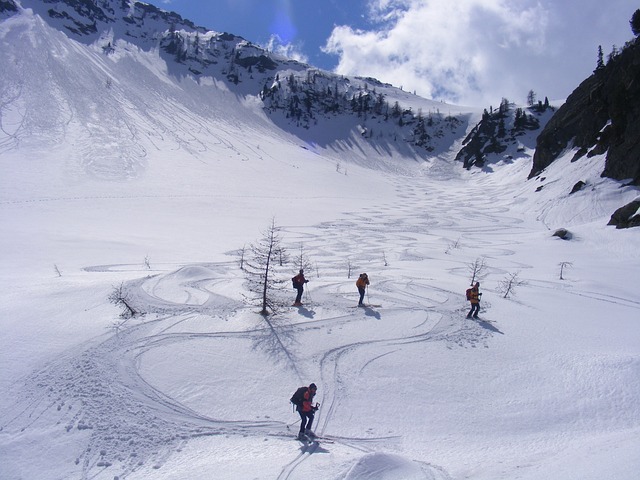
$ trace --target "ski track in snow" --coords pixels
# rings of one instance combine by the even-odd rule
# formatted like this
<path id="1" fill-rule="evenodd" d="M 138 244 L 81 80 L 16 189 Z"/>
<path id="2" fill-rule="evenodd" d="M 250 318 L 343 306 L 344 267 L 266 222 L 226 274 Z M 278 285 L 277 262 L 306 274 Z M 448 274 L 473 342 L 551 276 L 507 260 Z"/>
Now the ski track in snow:
<path id="1" fill-rule="evenodd" d="M 231 421 L 206 417 L 182 405 L 147 383 L 138 371 L 139 360 L 147 351 L 170 343 L 187 341 L 196 337 L 253 337 L 255 332 L 196 333 L 179 331 L 180 323 L 194 315 L 207 315 L 218 318 L 230 317 L 241 305 L 212 291 L 228 272 L 228 267 L 217 265 L 186 266 L 168 275 L 157 275 L 130 282 L 126 286 L 135 303 L 149 315 L 156 314 L 160 317 L 137 324 L 133 319 L 121 324 L 113 334 L 59 358 L 32 374 L 26 381 L 26 387 L 17 393 L 17 399 L 24 407 L 21 414 L 3 425 L 3 429 L 27 429 L 44 423 L 57 424 L 67 432 L 75 429 L 88 432 L 87 446 L 75 461 L 82 467 L 83 478 L 91 478 L 95 470 L 118 465 L 121 478 L 148 464 L 159 469 L 165 459 L 190 439 L 208 435 L 264 435 L 271 431 L 284 429 L 281 422 Z M 321 434 L 329 428 L 334 410 L 340 408 L 339 398 L 349 389 L 343 373 L 353 368 L 348 356 L 356 350 L 375 344 L 396 348 L 406 343 L 443 341 L 461 346 L 485 342 L 494 332 L 473 322 L 460 322 L 459 295 L 409 278 L 404 285 L 382 279 L 377 282 L 377 298 L 385 304 L 385 315 L 403 311 L 426 310 L 429 316 L 410 337 L 373 338 L 354 344 L 342 345 L 322 353 L 319 360 L 323 386 L 323 408 L 317 417 L 317 431 Z M 411 205 L 401 208 L 411 219 L 411 228 L 401 220 L 396 205 L 368 208 L 357 214 L 346 215 L 345 220 L 305 230 L 298 239 L 314 257 L 324 258 L 322 263 L 339 272 L 348 260 L 335 253 L 353 251 L 356 244 L 363 262 L 380 256 L 388 239 L 393 239 L 393 249 L 400 249 L 418 258 L 427 258 L 429 247 L 420 241 L 435 227 L 452 227 L 452 223 L 437 221 L 427 214 L 417 223 Z M 362 452 L 373 452 L 393 439 L 364 437 L 360 438 L 334 438 L 337 443 Z M 280 479 L 291 478 L 297 467 L 320 446 L 313 444 L 302 449 L 299 456 L 283 468 Z M 329 298 L 341 286 L 331 283 L 313 292 L 314 296 Z M 326 327 L 350 320 L 352 315 L 345 311 L 345 315 L 321 320 Z M 91 272 L 127 269 L 126 265 L 86 267 Z M 346 301 L 335 307 L 345 309 L 353 294 L 350 287 L 348 293 L 340 291 Z M 166 292 L 184 292 L 181 298 L 167 299 Z M 299 325 L 300 329 L 315 328 L 316 320 Z M 408 190 L 403 199 L 409 204 L 416 193 Z M 363 313 L 379 320 L 380 316 L 368 308 Z M 297 230 L 291 226 L 286 232 L 294 237 Z M 358 367 L 363 370 L 380 355 Z"/>
<path id="2" fill-rule="evenodd" d="M 427 192 L 409 185 L 399 185 L 401 204 L 369 206 L 331 222 L 311 227 L 285 226 L 284 233 L 293 246 L 303 241 L 306 251 L 322 265 L 321 277 L 310 293 L 333 315 L 318 319 L 314 317 L 313 302 L 307 308 L 309 318 L 296 324 L 286 323 L 239 331 L 223 330 L 213 332 L 181 331 L 181 324 L 197 316 L 210 317 L 214 323 L 231 319 L 237 312 L 248 307 L 220 292 L 229 277 L 240 276 L 231 264 L 188 265 L 172 272 L 153 275 L 124 284 L 134 303 L 148 315 L 141 320 L 133 319 L 117 324 L 113 331 L 54 360 L 13 389 L 20 414 L 2 424 L 3 431 L 24 431 L 34 427 L 53 426 L 65 432 L 78 431 L 86 434 L 86 447 L 75 460 L 86 480 L 105 469 L 122 479 L 142 468 L 158 468 L 188 441 L 202 436 L 229 435 L 267 437 L 286 430 L 282 421 L 231 420 L 201 415 L 155 388 L 142 377 L 139 369 L 141 357 L 153 349 L 196 339 L 242 338 L 252 340 L 259 347 L 265 336 L 296 331 L 301 336 L 320 327 L 331 333 L 332 329 L 358 320 L 376 322 L 408 314 L 421 315 L 409 335 L 394 336 L 385 330 L 365 329 L 358 343 L 341 344 L 335 335 L 314 357 L 320 371 L 322 386 L 322 408 L 316 417 L 316 431 L 321 435 L 331 431 L 332 419 L 341 406 L 341 399 L 348 397 L 355 378 L 380 359 L 411 343 L 442 342 L 450 348 L 488 347 L 493 336 L 502 334 L 498 325 L 483 321 L 463 321 L 467 306 L 459 292 L 448 291 L 430 282 L 427 275 L 399 280 L 381 271 L 375 279 L 375 303 L 381 303 L 383 308 L 350 309 L 357 299 L 353 281 L 321 281 L 325 277 L 343 276 L 348 262 L 355 256 L 360 264 L 382 263 L 383 253 L 394 253 L 393 262 L 428 259 L 433 248 L 444 251 L 451 242 L 477 243 L 473 228 L 459 229 L 455 219 L 466 215 L 467 206 L 447 196 L 447 188 Z M 487 195 L 475 206 L 483 237 L 495 232 L 497 242 L 480 246 L 487 256 L 509 256 L 511 252 L 501 233 L 518 229 L 519 221 L 491 208 L 492 198 Z M 398 439 L 393 436 L 376 436 L 365 432 L 359 437 L 334 436 L 335 446 L 366 454 L 376 452 Z M 281 469 L 279 480 L 295 478 L 301 466 L 327 445 L 313 443 L 305 447 Z M 416 459 L 428 479 L 450 479 L 443 469 Z M 86 266 L 86 272 L 126 271 L 127 265 Z M 429 216 L 429 204 L 451 213 L 446 219 Z M 452 273 L 464 278 L 464 273 L 452 268 Z M 451 232 L 452 238 L 442 237 L 442 231 Z M 294 350 L 283 352 L 292 360 Z M 286 349 L 286 343 L 282 342 L 276 348 Z"/>

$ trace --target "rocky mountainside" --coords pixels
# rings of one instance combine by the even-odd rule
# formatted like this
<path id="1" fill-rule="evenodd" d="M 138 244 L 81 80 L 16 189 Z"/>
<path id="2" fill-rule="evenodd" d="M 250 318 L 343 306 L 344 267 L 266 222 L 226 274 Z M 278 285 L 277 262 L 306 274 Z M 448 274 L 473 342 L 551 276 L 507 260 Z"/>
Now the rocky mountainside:
<path id="1" fill-rule="evenodd" d="M 530 178 L 537 175 L 560 155 L 567 147 L 573 147 L 578 149 L 573 161 L 578 161 L 583 157 L 606 153 L 606 164 L 602 175 L 617 180 L 629 180 L 632 185 L 640 185 L 640 43 L 636 41 L 611 58 L 607 65 L 598 69 L 576 89 L 549 122 L 538 137 Z"/>
<path id="2" fill-rule="evenodd" d="M 598 155 L 606 155 L 606 162 L 601 176 L 625 182 L 629 185 L 640 186 L 640 43 L 636 40 L 627 44 L 624 49 L 611 56 L 607 64 L 600 65 L 591 76 L 581 83 L 546 125 L 538 137 L 529 179 L 537 176 L 568 149 L 576 150 L 571 162 Z M 634 201 L 615 212 L 610 223 L 621 228 L 640 225 L 639 201 Z"/>
<path id="3" fill-rule="evenodd" d="M 503 161 L 510 161 L 523 155 L 525 151 L 533 151 L 535 135 L 548 121 L 556 108 L 549 106 L 548 101 L 525 108 L 517 107 L 504 99 L 498 109 L 489 111 L 485 110 L 480 120 L 463 141 L 463 146 L 456 156 L 456 160 L 463 162 L 463 167 L 469 169 L 474 166 L 481 168 L 488 164 Z"/>
<path id="4" fill-rule="evenodd" d="M 126 68 L 121 59 L 133 51 L 151 52 L 163 62 L 172 82 L 192 81 L 206 89 L 212 85 L 242 99 L 250 98 L 270 120 L 284 131 L 293 134 L 305 143 L 328 147 L 336 142 L 326 132 L 344 131 L 343 143 L 351 145 L 353 133 L 372 150 L 397 160 L 392 151 L 407 159 L 456 158 L 465 168 L 480 167 L 489 172 L 488 165 L 518 160 L 529 161 L 533 154 L 533 165 L 529 178 L 536 177 L 555 160 L 575 148 L 574 162 L 596 155 L 606 155 L 606 163 L 601 175 L 640 186 L 640 82 L 640 44 L 629 44 L 578 87 L 563 106 L 556 111 L 546 103 L 523 109 L 504 101 L 497 110 L 473 111 L 421 98 L 371 78 L 339 76 L 274 54 L 236 35 L 209 31 L 174 13 L 131 0 L 0 0 L 0 19 L 8 19 L 30 9 L 50 27 L 82 45 L 105 61 L 107 69 L 120 63 L 120 68 Z M 27 83 L 37 90 L 64 89 L 66 78 L 74 75 L 74 66 L 59 62 L 61 57 L 46 52 L 51 46 L 42 39 L 39 68 L 18 52 L 7 52 L 5 79 L 16 79 L 6 92 L 23 92 L 25 85 L 18 79 L 44 71 L 55 73 L 44 78 L 41 86 L 33 77 Z M 158 121 L 152 110 L 134 111 L 123 107 L 127 102 L 110 103 L 93 95 L 90 100 L 101 107 L 75 105 L 69 110 L 92 119 L 83 121 L 88 129 L 99 130 L 107 137 L 122 125 L 109 126 L 99 115 L 105 108 L 119 111 L 112 118 L 127 118 L 135 113 L 143 114 L 150 125 Z M 45 119 L 37 110 L 53 100 L 44 94 L 32 111 L 28 110 L 22 126 L 39 126 L 44 120 L 61 123 L 69 108 L 51 105 Z M 156 99 L 171 97 L 178 105 L 185 97 L 173 97 L 173 89 L 159 96 L 157 86 L 167 86 L 158 76 L 146 80 L 133 76 L 141 100 L 151 91 Z M 100 68 L 87 72 L 96 84 L 102 83 L 108 91 L 118 85 L 120 73 Z M 196 109 L 205 119 L 216 101 L 199 90 L 196 101 L 188 97 L 188 110 Z M 93 162 L 97 156 L 105 164 L 113 159 L 110 150 L 96 154 L 97 144 L 93 141 L 82 153 Z M 626 207 L 614 223 L 619 226 L 635 225 L 637 217 L 632 205 Z M 147 148 L 137 141 L 142 130 L 137 129 L 131 156 Z M 79 90 L 88 83 L 78 77 Z M 9 140 L 12 144 L 20 139 L 15 133 Z M 122 95 L 132 94 L 131 86 Z"/>

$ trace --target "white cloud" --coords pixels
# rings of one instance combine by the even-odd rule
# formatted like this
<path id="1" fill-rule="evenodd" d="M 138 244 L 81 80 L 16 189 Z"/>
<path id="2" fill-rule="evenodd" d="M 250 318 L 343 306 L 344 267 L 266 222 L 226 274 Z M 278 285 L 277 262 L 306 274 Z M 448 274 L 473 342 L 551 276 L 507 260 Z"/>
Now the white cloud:
<path id="1" fill-rule="evenodd" d="M 271 35 L 267 43 L 261 46 L 269 51 L 303 63 L 308 63 L 308 58 L 302 51 L 302 46 L 295 43 L 286 43 L 277 35 Z"/>
<path id="2" fill-rule="evenodd" d="M 371 76 L 425 96 L 462 104 L 482 106 L 497 105 L 503 97 L 522 104 L 531 88 L 541 96 L 553 99 L 566 97 L 595 67 L 597 45 L 602 44 L 606 53 L 616 38 L 619 46 L 632 37 L 628 22 L 635 8 L 630 0 L 611 0 L 605 8 L 598 0 L 584 0 L 580 2 L 561 2 L 548 0 L 370 0 L 368 16 L 373 27 L 367 31 L 355 30 L 348 26 L 336 26 L 327 42 L 324 51 L 340 56 L 336 71 L 341 74 Z"/>

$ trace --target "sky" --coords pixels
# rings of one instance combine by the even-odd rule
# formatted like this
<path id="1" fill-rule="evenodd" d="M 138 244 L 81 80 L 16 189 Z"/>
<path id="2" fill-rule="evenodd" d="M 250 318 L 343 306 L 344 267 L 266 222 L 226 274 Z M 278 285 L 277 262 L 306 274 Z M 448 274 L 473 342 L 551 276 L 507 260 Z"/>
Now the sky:
<path id="1" fill-rule="evenodd" d="M 173 11 L 207 29 L 232 33 L 288 56 L 339 74 L 373 77 L 427 98 L 478 107 L 498 105 L 503 97 L 523 105 L 530 90 L 534 90 L 538 99 L 563 100 L 595 69 L 598 45 L 602 46 L 605 56 L 634 37 L 628 22 L 639 4 L 631 0 L 609 0 L 606 7 L 598 0 L 379 0 L 151 0 L 155 6 Z"/>

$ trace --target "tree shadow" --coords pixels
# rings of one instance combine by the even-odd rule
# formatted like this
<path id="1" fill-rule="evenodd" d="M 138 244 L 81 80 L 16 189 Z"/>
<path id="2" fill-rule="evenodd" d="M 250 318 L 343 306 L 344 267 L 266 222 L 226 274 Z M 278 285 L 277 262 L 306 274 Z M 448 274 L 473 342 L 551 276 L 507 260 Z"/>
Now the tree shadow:
<path id="1" fill-rule="evenodd" d="M 297 366 L 297 360 L 292 350 L 297 343 L 295 336 L 295 331 L 290 325 L 286 324 L 278 325 L 277 317 L 271 317 L 267 315 L 261 315 L 267 327 L 262 330 L 262 334 L 257 334 L 254 338 L 253 349 L 260 349 L 276 360 L 285 361 L 296 374 L 298 378 L 302 378 Z"/>

